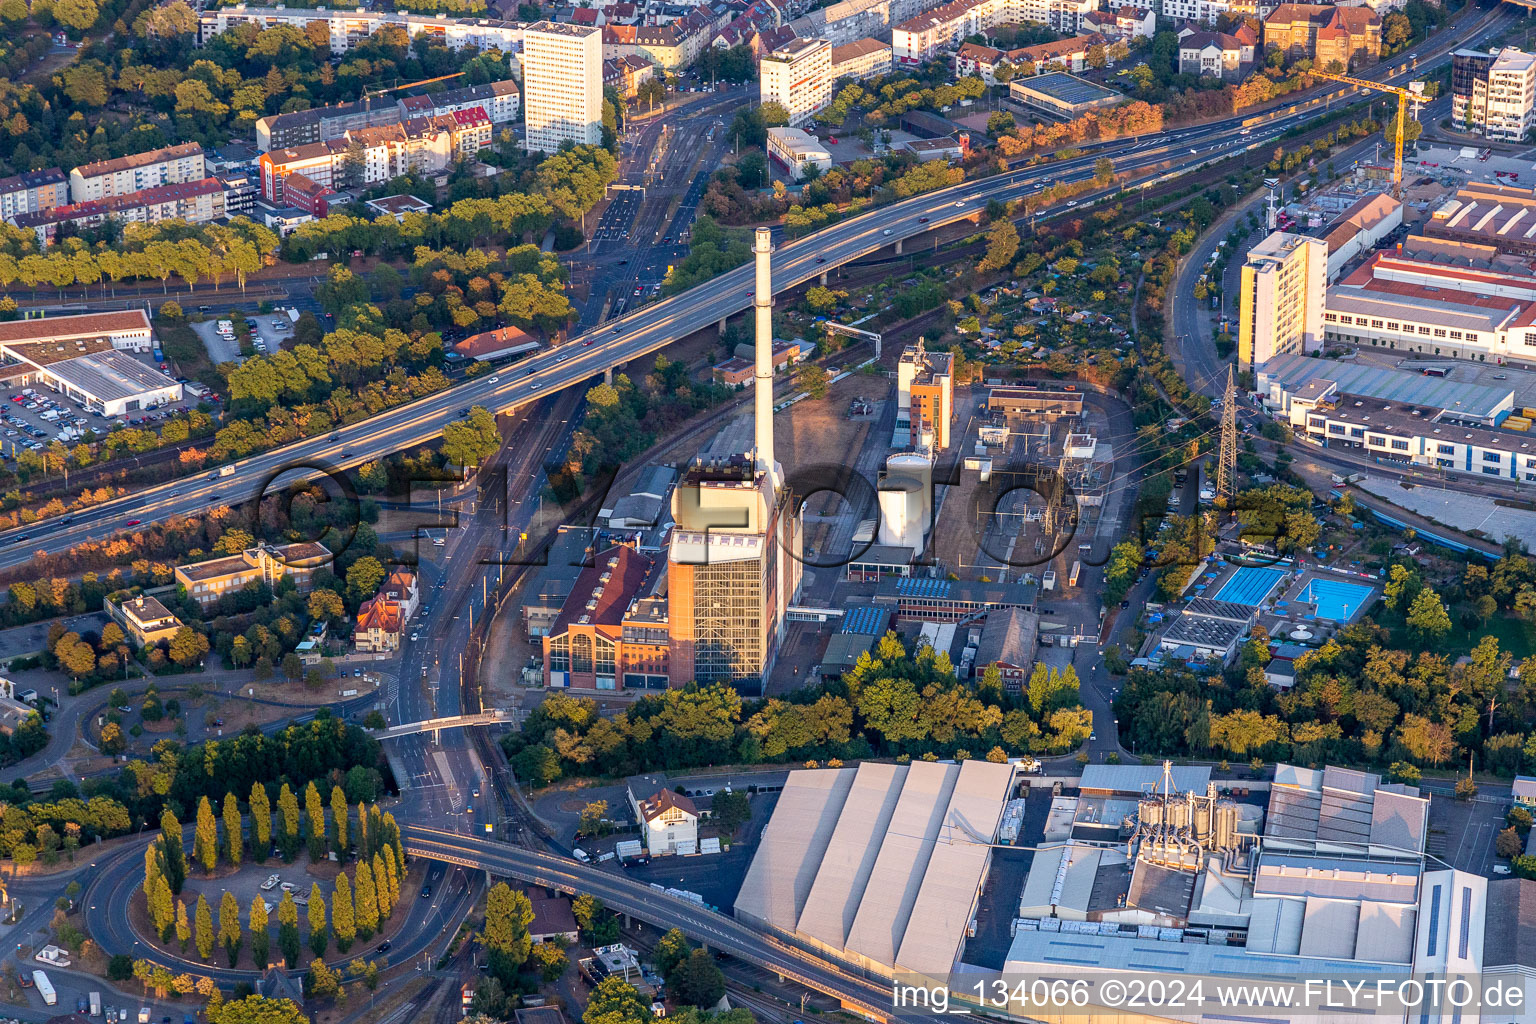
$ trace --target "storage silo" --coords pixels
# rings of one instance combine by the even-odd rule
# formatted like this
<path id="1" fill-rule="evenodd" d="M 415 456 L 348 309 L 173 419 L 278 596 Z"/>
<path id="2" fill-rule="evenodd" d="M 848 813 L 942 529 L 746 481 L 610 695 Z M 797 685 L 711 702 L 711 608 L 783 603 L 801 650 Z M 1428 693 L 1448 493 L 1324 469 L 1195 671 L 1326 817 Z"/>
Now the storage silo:
<path id="1" fill-rule="evenodd" d="M 902 452 L 891 455 L 880 478 L 878 495 L 882 518 L 879 531 L 879 543 L 907 547 L 916 554 L 923 552 L 925 535 L 931 516 L 932 463 L 925 455 L 912 452 Z"/>

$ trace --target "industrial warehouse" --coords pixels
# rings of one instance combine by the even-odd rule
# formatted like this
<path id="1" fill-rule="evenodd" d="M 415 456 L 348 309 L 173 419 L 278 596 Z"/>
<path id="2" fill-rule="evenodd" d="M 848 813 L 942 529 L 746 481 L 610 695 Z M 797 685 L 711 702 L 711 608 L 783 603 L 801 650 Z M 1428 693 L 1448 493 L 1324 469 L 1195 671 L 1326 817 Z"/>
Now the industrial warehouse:
<path id="1" fill-rule="evenodd" d="M 830 952 L 865 968 L 888 973 L 895 969 L 935 976 L 948 974 L 957 963 L 1013 786 L 1014 766 L 973 760 L 960 763 L 865 764 L 852 768 L 792 772 L 734 903 L 737 918 Z"/>
<path id="2" fill-rule="evenodd" d="M 1273 782 L 1246 787 L 1212 781 L 1208 766 L 1089 765 L 1080 779 L 1028 777 L 1018 765 L 970 761 L 924 762 L 791 771 L 735 900 L 735 917 L 870 974 L 944 976 L 954 972 L 1072 975 L 1073 971 L 1286 978 L 1345 973 L 1381 976 L 1481 969 L 1484 929 L 1504 928 L 1508 914 L 1487 897 L 1496 883 L 1427 859 L 1429 799 L 1415 788 L 1357 770 L 1279 765 Z M 988 919 L 1002 919 L 1003 942 L 987 944 Z M 1285 1015 L 1260 1012 L 1242 1018 L 1255 1024 L 1288 1021 Z M 1169 1013 L 1161 1019 L 1216 1020 L 1211 1014 Z"/>

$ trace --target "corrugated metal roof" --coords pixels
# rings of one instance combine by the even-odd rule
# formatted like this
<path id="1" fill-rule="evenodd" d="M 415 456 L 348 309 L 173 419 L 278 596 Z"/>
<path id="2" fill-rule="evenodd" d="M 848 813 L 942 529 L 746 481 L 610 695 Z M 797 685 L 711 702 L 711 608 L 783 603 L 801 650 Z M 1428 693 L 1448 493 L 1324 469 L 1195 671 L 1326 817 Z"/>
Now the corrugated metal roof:
<path id="1" fill-rule="evenodd" d="M 905 931 L 953 791 L 960 774 L 960 766 L 917 761 L 910 765 L 897 806 L 866 887 L 866 898 L 862 900 L 849 934 L 847 948 L 882 964 L 895 964 L 896 954 Z"/>
<path id="2" fill-rule="evenodd" d="M 1093 764 L 1084 767 L 1079 790 L 1098 790 L 1125 793 L 1161 792 L 1163 781 L 1163 769 L 1156 765 L 1114 765 Z M 1174 766 L 1171 770 L 1173 787 L 1176 792 L 1196 792 L 1203 795 L 1210 780 L 1210 766 Z"/>
<path id="3" fill-rule="evenodd" d="M 835 949 L 843 949 L 899 799 L 908 770 L 905 766 L 871 762 L 861 764 L 799 920 L 798 930 Z"/>
<path id="4" fill-rule="evenodd" d="M 1340 393 L 1422 405 L 1457 411 L 1460 415 L 1489 418 L 1511 397 L 1512 389 L 1481 386 L 1364 364 L 1296 355 L 1283 355 L 1270 359 L 1259 368 L 1261 374 L 1284 382 L 1287 390 L 1294 390 L 1312 379 L 1336 380 Z"/>
<path id="5" fill-rule="evenodd" d="M 791 772 L 779 799 L 773 817 L 765 828 L 735 904 L 737 912 L 786 931 L 794 930 L 845 800 L 855 778 L 855 768 Z"/>
<path id="6" fill-rule="evenodd" d="M 898 967 L 933 976 L 946 976 L 952 971 L 967 930 L 970 916 L 990 855 L 990 844 L 995 836 L 1013 776 L 1013 766 L 978 760 L 964 761 L 922 881 L 895 962 Z"/>

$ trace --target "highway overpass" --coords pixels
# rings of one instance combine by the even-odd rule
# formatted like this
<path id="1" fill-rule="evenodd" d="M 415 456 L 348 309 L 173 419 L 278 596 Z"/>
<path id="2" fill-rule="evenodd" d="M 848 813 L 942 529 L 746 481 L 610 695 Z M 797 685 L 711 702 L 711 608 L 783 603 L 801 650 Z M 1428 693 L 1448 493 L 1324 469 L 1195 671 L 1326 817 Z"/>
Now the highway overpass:
<path id="1" fill-rule="evenodd" d="M 861 976 L 852 968 L 790 947 L 718 913 L 613 872 L 548 853 L 535 852 L 494 840 L 471 837 L 415 825 L 406 825 L 402 839 L 407 855 L 464 866 L 567 893 L 591 893 L 609 909 L 636 918 L 663 929 L 677 928 L 692 939 L 838 999 L 846 1009 L 872 1020 L 885 1021 L 909 1015 L 892 1012 L 889 983 Z"/>
<path id="2" fill-rule="evenodd" d="M 651 304 L 539 355 L 324 436 L 297 442 L 239 461 L 232 476 L 206 475 L 153 487 L 73 515 L 0 532 L 0 568 L 25 564 L 39 552 L 56 552 L 127 529 L 130 521 L 152 522 L 254 498 L 291 480 L 332 472 L 431 440 L 474 404 L 505 411 L 592 378 L 749 307 L 753 291 L 750 262 L 676 296 Z M 790 289 L 840 265 L 962 219 L 977 217 L 989 201 L 1027 198 L 1053 182 L 1076 182 L 1091 178 L 1095 159 L 1109 156 L 1123 181 L 1135 185 L 1192 169 L 1254 147 L 1271 145 L 1281 134 L 1314 118 L 1326 92 L 1334 97 L 1350 90 L 1329 89 L 1258 124 L 1244 127 L 1253 117 L 1235 117 L 1149 136 L 1089 145 L 1083 157 L 1026 167 L 903 200 L 847 220 L 779 248 L 772 256 L 775 288 Z M 1495 10 L 1468 27 L 1459 25 L 1418 51 L 1417 75 L 1446 60 L 1449 50 L 1499 30 L 1508 17 Z M 1397 65 L 1374 68 L 1365 77 L 1386 81 L 1406 75 Z"/>

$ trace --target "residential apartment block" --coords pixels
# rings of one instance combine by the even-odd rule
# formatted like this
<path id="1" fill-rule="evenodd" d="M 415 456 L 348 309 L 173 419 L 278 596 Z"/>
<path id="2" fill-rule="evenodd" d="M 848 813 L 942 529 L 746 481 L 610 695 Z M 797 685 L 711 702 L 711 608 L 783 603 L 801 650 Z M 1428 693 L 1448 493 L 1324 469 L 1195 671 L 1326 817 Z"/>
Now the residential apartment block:
<path id="1" fill-rule="evenodd" d="M 845 79 L 860 81 L 888 74 L 892 66 L 892 52 L 891 45 L 874 38 L 865 38 L 843 45 L 833 45 L 831 53 L 831 73 L 834 81 Z"/>
<path id="2" fill-rule="evenodd" d="M 0 219 L 12 221 L 20 214 L 45 211 L 69 203 L 68 176 L 58 167 L 34 171 L 0 179 Z"/>
<path id="3" fill-rule="evenodd" d="M 301 592 L 308 591 L 313 570 L 332 562 L 333 554 L 323 545 L 315 541 L 275 546 L 262 544 L 237 554 L 179 566 L 174 569 L 175 580 L 192 599 L 205 606 L 214 604 L 225 595 L 239 591 L 249 584 L 257 582 L 274 588 L 283 577 L 291 578 Z"/>
<path id="4" fill-rule="evenodd" d="M 384 583 L 377 594 L 359 605 L 354 633 L 354 645 L 359 652 L 387 653 L 399 649 L 403 632 L 419 606 L 419 591 L 416 575 L 404 569 L 395 571 Z"/>
<path id="5" fill-rule="evenodd" d="M 1242 269 L 1238 349 L 1239 365 L 1246 369 L 1265 362 L 1277 355 L 1292 353 L 1310 354 L 1320 349 L 1323 338 L 1323 315 L 1327 268 L 1327 245 L 1322 240 L 1283 232 L 1274 232 L 1251 250 Z"/>
<path id="6" fill-rule="evenodd" d="M 146 152 L 78 166 L 70 173 L 70 198 L 73 204 L 125 195 L 162 185 L 195 182 L 207 178 L 202 146 L 197 143 L 185 143 Z"/>
<path id="7" fill-rule="evenodd" d="M 956 52 L 954 63 L 956 76 L 979 76 L 989 85 L 996 84 L 996 71 L 1002 64 L 1016 69 L 1032 65 L 1038 73 L 1054 68 L 1078 73 L 1087 66 L 1088 51 L 1094 46 L 1104 44 L 1104 38 L 1096 34 L 1088 34 L 1067 39 L 1005 51 L 973 43 L 963 43 Z"/>
<path id="8" fill-rule="evenodd" d="M 986 33 L 1001 23 L 1034 22 L 1046 25 L 1059 32 L 1073 34 L 1083 31 L 1089 16 L 1097 10 L 1096 0 L 953 0 L 897 24 L 892 31 L 892 57 L 895 64 L 925 62 L 941 52 L 956 47 L 973 35 Z"/>
<path id="9" fill-rule="evenodd" d="M 474 159 L 480 148 L 492 145 L 491 124 L 479 107 L 472 110 L 407 119 L 403 122 L 353 130 L 340 138 L 264 153 L 259 160 L 262 198 L 271 205 L 289 205 L 282 182 L 291 174 L 300 173 L 316 184 L 335 191 L 353 187 L 379 183 L 409 172 L 433 174 L 450 168 L 456 159 Z M 357 167 L 349 166 L 354 159 L 361 160 Z"/>
<path id="10" fill-rule="evenodd" d="M 529 25 L 524 33 L 523 68 L 525 94 L 525 148 L 530 152 L 555 153 L 566 140 L 579 145 L 596 145 L 602 141 L 602 88 L 604 51 L 602 29 L 592 26 L 585 27 L 544 21 Z"/>
<path id="11" fill-rule="evenodd" d="M 687 15 L 659 24 L 610 24 L 602 27 L 602 58 L 613 59 L 628 56 L 639 56 L 668 71 L 680 69 L 693 63 L 721 30 L 730 22 L 732 9 L 724 6 L 718 15 L 711 7 L 700 5 L 692 8 Z"/>
<path id="12" fill-rule="evenodd" d="M 329 32 L 331 53 L 343 54 L 363 40 L 389 26 L 397 27 L 413 38 L 422 33 L 435 37 L 447 48 L 457 50 L 472 45 L 482 50 L 496 49 L 509 54 L 520 52 L 524 25 L 518 22 L 388 13 L 356 8 L 340 10 L 239 5 L 206 9 L 200 14 L 199 43 L 204 46 L 213 38 L 238 25 L 249 24 L 262 29 L 285 24 L 302 32 L 312 23 L 323 23 Z"/>
<path id="13" fill-rule="evenodd" d="M 1155 34 L 1156 16 L 1153 10 L 1126 4 L 1113 11 L 1090 11 L 1082 20 L 1082 31 L 1100 34 L 1109 40 L 1130 42 L 1137 38 L 1151 38 Z"/>
<path id="14" fill-rule="evenodd" d="M 400 101 L 372 98 L 349 103 L 308 109 L 263 117 L 256 122 L 257 152 L 264 153 L 342 138 L 350 131 L 398 123 L 402 118 Z"/>
<path id="15" fill-rule="evenodd" d="M 611 87 L 617 91 L 621 99 L 628 100 L 636 99 L 641 85 L 655 77 L 656 67 L 641 57 L 630 55 L 625 57 L 605 59 L 603 67 L 603 80 L 605 88 Z"/>
<path id="16" fill-rule="evenodd" d="M 761 103 L 777 102 L 788 112 L 789 126 L 798 126 L 831 103 L 833 97 L 832 46 L 824 39 L 797 39 L 762 58 L 759 70 Z"/>
<path id="17" fill-rule="evenodd" d="M 51 244 L 61 224 L 70 223 L 77 229 L 93 228 L 111 220 L 126 224 L 152 224 L 177 217 L 192 223 L 205 223 L 226 216 L 226 183 L 216 176 L 186 183 L 161 185 L 97 200 L 88 200 L 17 216 L 14 221 L 17 226 L 33 229 L 42 245 Z"/>
<path id="18" fill-rule="evenodd" d="M 374 98 L 264 117 L 256 122 L 257 151 L 261 153 L 340 138 L 351 131 L 400 123 L 407 120 L 480 108 L 494 126 L 517 120 L 521 104 L 521 91 L 515 81 L 507 80 L 467 88 L 405 97 L 395 100 Z"/>
<path id="19" fill-rule="evenodd" d="M 1264 23 L 1263 42 L 1266 51 L 1279 49 L 1292 58 L 1310 57 L 1320 69 L 1335 63 L 1346 69 L 1378 60 L 1381 46 L 1381 17 L 1367 7 L 1341 7 L 1287 3 L 1280 5 Z"/>
<path id="20" fill-rule="evenodd" d="M 1515 47 L 1504 47 L 1501 51 L 1487 53 L 1463 49 L 1453 54 L 1452 77 L 1452 120 L 1470 130 L 1479 130 L 1490 139 L 1522 142 L 1533 128 L 1533 112 L 1536 108 L 1536 54 L 1527 53 Z"/>

